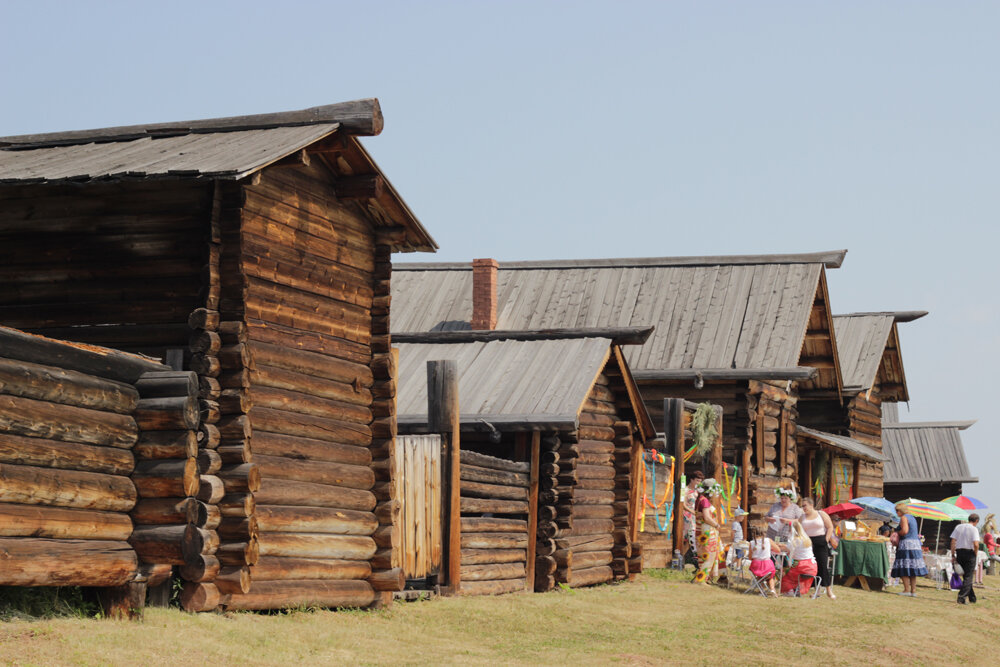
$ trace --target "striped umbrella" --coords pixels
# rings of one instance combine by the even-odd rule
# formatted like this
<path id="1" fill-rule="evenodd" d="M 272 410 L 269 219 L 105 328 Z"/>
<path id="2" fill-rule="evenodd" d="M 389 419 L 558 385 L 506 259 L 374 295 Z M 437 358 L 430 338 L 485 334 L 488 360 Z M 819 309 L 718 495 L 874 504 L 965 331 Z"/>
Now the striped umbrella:
<path id="1" fill-rule="evenodd" d="M 951 504 L 946 503 L 942 501 L 943 502 L 929 502 L 928 505 L 943 512 L 948 516 L 949 520 L 958 521 L 968 521 L 968 519 L 970 512 Z"/>
<path id="2" fill-rule="evenodd" d="M 956 495 L 944 499 L 939 502 L 950 504 L 965 510 L 987 509 L 987 506 L 982 501 L 965 495 Z"/>
<path id="3" fill-rule="evenodd" d="M 931 504 L 914 499 L 908 499 L 902 502 L 905 511 L 916 518 L 940 521 L 947 521 L 954 520 L 945 512 Z"/>

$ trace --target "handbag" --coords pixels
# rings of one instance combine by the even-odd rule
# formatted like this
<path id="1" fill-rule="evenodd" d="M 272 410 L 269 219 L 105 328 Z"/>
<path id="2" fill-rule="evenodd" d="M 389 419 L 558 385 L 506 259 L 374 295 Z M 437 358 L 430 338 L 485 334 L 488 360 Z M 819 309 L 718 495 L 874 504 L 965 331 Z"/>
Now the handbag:
<path id="1" fill-rule="evenodd" d="M 963 583 L 962 578 L 957 572 L 953 572 L 950 581 L 950 588 L 953 590 L 958 590 L 962 588 Z"/>

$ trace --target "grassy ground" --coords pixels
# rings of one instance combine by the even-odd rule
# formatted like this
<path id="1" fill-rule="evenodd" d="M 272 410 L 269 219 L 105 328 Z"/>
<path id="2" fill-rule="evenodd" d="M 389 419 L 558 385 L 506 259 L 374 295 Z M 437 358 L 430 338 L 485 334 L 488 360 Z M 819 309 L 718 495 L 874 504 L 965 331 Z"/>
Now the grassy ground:
<path id="1" fill-rule="evenodd" d="M 511 595 L 494 598 L 455 598 L 403 604 L 382 612 L 338 611 L 299 611 L 276 615 L 246 613 L 189 615 L 176 610 L 149 609 L 143 623 L 71 618 L 0 622 L 0 662 L 18 665 L 86 665 L 167 663 L 171 665 L 300 664 L 608 664 L 790 664 L 991 664 L 1000 641 L 1000 589 L 990 576 L 978 605 L 957 606 L 954 593 L 922 585 L 915 600 L 893 594 L 837 589 L 839 600 L 765 599 L 715 587 L 694 587 L 676 573 L 652 570 L 634 583 L 536 595 Z"/>

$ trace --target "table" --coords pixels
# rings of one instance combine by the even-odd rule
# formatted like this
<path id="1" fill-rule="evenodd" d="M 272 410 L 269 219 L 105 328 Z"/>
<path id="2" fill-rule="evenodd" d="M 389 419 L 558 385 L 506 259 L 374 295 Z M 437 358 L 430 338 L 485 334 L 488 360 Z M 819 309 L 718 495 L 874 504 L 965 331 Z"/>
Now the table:
<path id="1" fill-rule="evenodd" d="M 846 587 L 852 587 L 856 582 L 865 590 L 881 590 L 889 574 L 889 562 L 888 553 L 885 542 L 872 542 L 857 540 L 841 539 L 837 548 L 838 553 L 834 565 L 832 575 L 846 577 L 842 585 Z"/>

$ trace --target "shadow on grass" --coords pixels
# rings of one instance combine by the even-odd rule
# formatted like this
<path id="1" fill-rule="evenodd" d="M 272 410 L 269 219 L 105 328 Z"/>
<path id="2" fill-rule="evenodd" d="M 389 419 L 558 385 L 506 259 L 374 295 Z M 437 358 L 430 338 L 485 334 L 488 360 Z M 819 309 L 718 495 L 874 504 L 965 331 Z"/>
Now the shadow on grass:
<path id="1" fill-rule="evenodd" d="M 100 616 L 100 608 L 95 597 L 84 589 L 77 587 L 0 587 L 0 621 L 29 620 L 59 618 L 94 618 Z"/>

